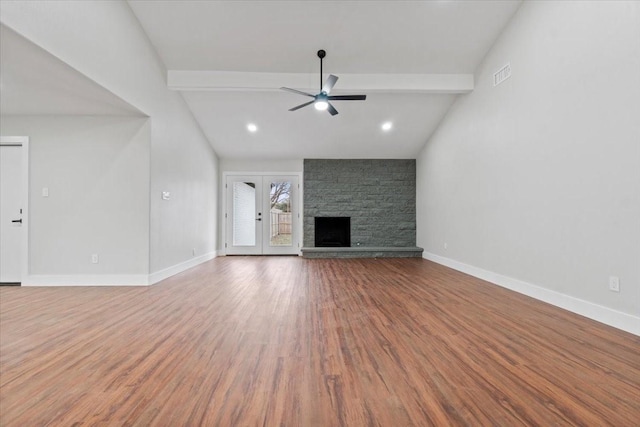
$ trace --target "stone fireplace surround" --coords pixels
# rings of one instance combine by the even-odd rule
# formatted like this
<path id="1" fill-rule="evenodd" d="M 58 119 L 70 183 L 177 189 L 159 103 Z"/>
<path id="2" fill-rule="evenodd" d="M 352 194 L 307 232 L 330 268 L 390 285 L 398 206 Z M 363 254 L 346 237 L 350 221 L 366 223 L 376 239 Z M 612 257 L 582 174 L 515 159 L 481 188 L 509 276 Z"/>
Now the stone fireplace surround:
<path id="1" fill-rule="evenodd" d="M 345 257 L 421 257 L 423 249 L 416 247 L 416 174 L 415 159 L 357 159 L 353 160 L 319 159 L 305 159 L 304 164 L 304 179 L 303 256 L 310 258 Z M 351 217 L 351 247 L 315 247 L 315 217 Z"/>

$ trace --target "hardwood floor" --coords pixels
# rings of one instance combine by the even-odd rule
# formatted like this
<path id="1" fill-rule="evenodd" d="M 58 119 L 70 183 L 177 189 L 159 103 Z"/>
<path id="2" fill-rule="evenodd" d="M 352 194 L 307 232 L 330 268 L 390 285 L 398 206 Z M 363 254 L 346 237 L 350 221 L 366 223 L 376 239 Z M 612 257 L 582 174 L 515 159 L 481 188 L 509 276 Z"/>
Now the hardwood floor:
<path id="1" fill-rule="evenodd" d="M 506 426 L 525 425 L 640 426 L 640 338 L 545 304 L 422 259 L 305 259 L 294 257 L 221 257 L 151 287 L 0 288 L 0 426 L 89 426 L 100 425 L 215 426 Z"/>

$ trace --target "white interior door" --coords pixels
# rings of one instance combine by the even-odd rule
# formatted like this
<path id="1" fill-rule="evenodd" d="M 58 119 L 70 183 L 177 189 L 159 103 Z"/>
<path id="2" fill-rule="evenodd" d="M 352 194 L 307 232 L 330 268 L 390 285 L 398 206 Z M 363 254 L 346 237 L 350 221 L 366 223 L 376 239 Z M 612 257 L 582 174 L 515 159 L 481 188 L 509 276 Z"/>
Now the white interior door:
<path id="1" fill-rule="evenodd" d="M 226 212 L 225 216 L 226 224 L 225 232 L 226 236 L 226 255 L 256 255 L 299 254 L 299 217 L 298 176 L 247 175 L 245 176 L 227 176 L 226 185 Z"/>
<path id="2" fill-rule="evenodd" d="M 22 214 L 23 210 L 22 205 L 22 166 L 22 145 L 0 145 L 0 283 L 21 283 L 22 259 Z"/>

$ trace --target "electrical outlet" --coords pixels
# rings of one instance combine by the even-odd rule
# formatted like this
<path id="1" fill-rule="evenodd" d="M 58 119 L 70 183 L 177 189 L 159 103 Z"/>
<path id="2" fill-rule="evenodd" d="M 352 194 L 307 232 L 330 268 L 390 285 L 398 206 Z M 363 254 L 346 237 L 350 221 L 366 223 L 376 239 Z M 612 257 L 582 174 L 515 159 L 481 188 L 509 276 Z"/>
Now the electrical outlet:
<path id="1" fill-rule="evenodd" d="M 444 245 L 443 244 L 445 250 L 449 249 L 448 248 L 448 243 L 445 242 Z"/>
<path id="2" fill-rule="evenodd" d="M 99 258 L 98 254 L 92 254 L 91 258 L 91 262 L 94 264 L 98 264 L 99 262 Z"/>
<path id="3" fill-rule="evenodd" d="M 610 276 L 609 279 L 609 287 L 610 291 L 616 292 L 620 292 L 620 288 L 619 277 L 615 276 Z"/>

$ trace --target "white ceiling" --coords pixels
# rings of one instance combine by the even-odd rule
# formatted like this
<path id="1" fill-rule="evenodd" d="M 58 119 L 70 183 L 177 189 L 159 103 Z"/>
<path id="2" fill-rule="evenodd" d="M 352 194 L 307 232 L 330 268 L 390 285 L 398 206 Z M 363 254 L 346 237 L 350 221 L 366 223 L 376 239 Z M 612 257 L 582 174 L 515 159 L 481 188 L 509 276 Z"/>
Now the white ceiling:
<path id="1" fill-rule="evenodd" d="M 299 158 L 414 158 L 426 141 L 425 136 L 431 132 L 454 100 L 455 95 L 392 94 L 380 93 L 370 94 L 365 102 L 334 102 L 340 113 L 334 117 L 323 111 L 317 111 L 311 106 L 295 112 L 287 112 L 288 108 L 307 100 L 303 97 L 281 92 L 250 92 L 234 91 L 204 92 L 190 91 L 183 94 L 205 134 L 212 138 L 219 156 L 226 158 L 294 159 Z M 390 132 L 383 132 L 379 126 L 388 119 L 395 125 Z M 256 133 L 248 133 L 245 125 L 250 122 L 259 126 Z"/>
<path id="2" fill-rule="evenodd" d="M 506 24 L 519 7 L 521 0 L 477 1 L 212 1 L 128 0 L 131 7 L 168 70 L 168 88 L 181 92 L 208 139 L 221 158 L 243 159 L 360 158 L 415 158 L 459 93 L 471 91 L 473 73 Z M 1 114 L 77 114 L 140 115 L 138 110 L 45 51 L 2 25 Z M 338 101 L 333 104 L 340 113 L 333 117 L 310 106 L 294 112 L 286 110 L 311 99 L 278 90 L 282 85 L 316 93 L 319 85 L 319 61 L 316 55 L 317 49 L 325 49 L 324 78 L 330 73 L 341 77 L 332 94 L 365 93 L 368 100 L 354 102 Z M 393 130 L 384 133 L 379 126 L 385 121 L 393 121 Z M 251 122 L 259 126 L 256 133 L 249 133 L 245 126 Z"/>
<path id="3" fill-rule="evenodd" d="M 472 74 L 501 31 L 520 5 L 521 1 L 175 1 L 129 0 L 130 5 L 169 71 L 169 77 L 182 71 L 199 71 L 212 81 L 219 77 L 215 72 L 231 72 L 231 80 L 244 83 L 229 86 L 223 78 L 217 83 L 201 85 L 202 79 L 192 79 L 187 88 L 177 86 L 220 158 L 298 159 L 303 158 L 415 158 L 459 93 L 467 90 L 426 89 L 419 85 L 399 90 L 396 83 L 410 81 L 414 74 L 426 81 L 443 74 Z M 294 112 L 286 110 L 311 99 L 277 90 L 282 85 L 317 93 L 319 86 L 319 61 L 316 55 L 317 49 L 325 49 L 324 72 L 341 76 L 332 94 L 365 93 L 369 97 L 363 102 L 334 102 L 339 114 L 333 117 L 310 106 Z M 384 133 L 379 126 L 387 120 L 394 122 L 393 130 Z M 258 132 L 251 134 L 245 129 L 248 122 L 258 125 Z M 265 81 L 278 82 L 269 86 Z"/>
<path id="4" fill-rule="evenodd" d="M 519 5 L 521 1 L 446 1 L 207 1 L 129 0 L 130 4 L 168 69 L 273 72 L 318 72 L 316 50 L 327 50 L 326 71 L 335 73 L 473 73 L 477 65 Z"/>
<path id="5" fill-rule="evenodd" d="M 0 112 L 5 115 L 143 115 L 135 108 L 68 65 L 3 25 L 0 25 L 0 51 L 2 55 L 0 63 Z"/>

